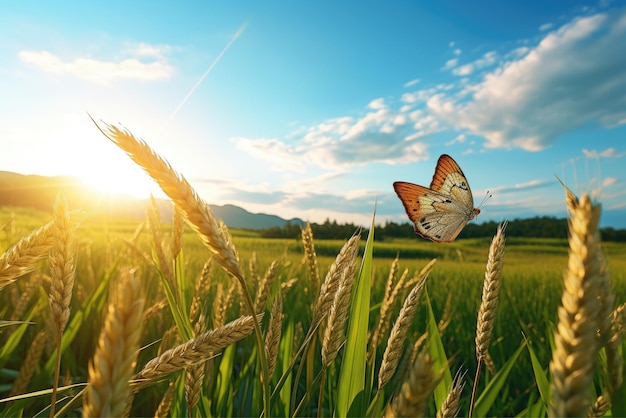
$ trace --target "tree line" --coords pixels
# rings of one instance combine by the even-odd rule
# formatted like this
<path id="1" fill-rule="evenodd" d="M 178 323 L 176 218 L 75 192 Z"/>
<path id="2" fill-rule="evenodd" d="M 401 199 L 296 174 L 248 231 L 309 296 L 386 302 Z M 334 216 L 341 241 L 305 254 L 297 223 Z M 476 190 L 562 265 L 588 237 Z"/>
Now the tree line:
<path id="1" fill-rule="evenodd" d="M 567 238 L 567 219 L 546 216 L 523 219 L 509 220 L 506 232 L 508 237 L 547 238 Z M 327 218 L 323 224 L 311 223 L 312 233 L 316 239 L 344 239 L 352 235 L 360 226 L 350 223 L 340 224 Z M 383 225 L 376 226 L 374 240 L 382 241 L 393 238 L 410 238 L 415 236 L 412 224 L 406 223 L 387 222 Z M 469 223 L 460 234 L 458 238 L 469 238 L 492 237 L 495 233 L 498 223 L 494 221 L 488 221 L 480 224 L 474 223 Z M 273 227 L 260 231 L 261 236 L 267 238 L 299 238 L 301 233 L 301 225 L 288 222 L 282 227 Z M 599 229 L 603 241 L 626 242 L 626 229 L 617 229 L 609 227 Z M 363 228 L 366 234 L 368 228 Z"/>

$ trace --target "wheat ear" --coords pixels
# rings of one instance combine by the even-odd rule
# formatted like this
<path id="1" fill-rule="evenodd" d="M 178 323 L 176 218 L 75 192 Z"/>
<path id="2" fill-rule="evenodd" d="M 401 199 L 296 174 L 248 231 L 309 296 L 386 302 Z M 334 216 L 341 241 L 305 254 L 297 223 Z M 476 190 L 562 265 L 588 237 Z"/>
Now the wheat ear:
<path id="1" fill-rule="evenodd" d="M 45 330 L 41 330 L 36 335 L 27 351 L 17 376 L 9 394 L 9 397 L 24 393 L 27 389 L 30 381 L 35 371 L 39 364 L 46 342 L 46 334 Z"/>
<path id="2" fill-rule="evenodd" d="M 184 229 L 184 216 L 178 206 L 174 204 L 173 207 L 172 232 L 171 237 L 170 252 L 170 256 L 173 260 L 177 258 L 182 248 L 183 243 Z"/>
<path id="3" fill-rule="evenodd" d="M 83 417 L 122 416 L 128 410 L 132 401 L 132 393 L 129 382 L 133 374 L 138 351 L 144 305 L 144 300 L 141 290 L 141 282 L 132 271 L 125 270 L 112 295 L 99 339 L 97 348 L 89 368 L 89 383 L 87 387 L 83 404 Z"/>
<path id="4" fill-rule="evenodd" d="M 243 316 L 219 328 L 208 331 L 178 346 L 168 350 L 156 358 L 150 360 L 136 376 L 136 380 L 150 381 L 179 370 L 190 365 L 207 360 L 211 354 L 224 348 L 239 340 L 243 339 L 254 331 L 253 316 Z M 258 315 L 259 320 L 263 315 Z"/>
<path id="5" fill-rule="evenodd" d="M 441 378 L 441 373 L 433 370 L 434 363 L 428 354 L 420 353 L 417 358 L 407 380 L 403 383 L 399 393 L 387 407 L 384 412 L 384 417 L 421 417 L 426 416 L 426 411 L 428 400 Z"/>
<path id="6" fill-rule="evenodd" d="M 588 418 L 598 418 L 604 416 L 608 411 L 611 407 L 611 403 L 609 400 L 609 398 L 603 395 L 599 395 L 593 405 L 589 409 L 586 416 Z"/>
<path id="7" fill-rule="evenodd" d="M 569 222 L 569 254 L 568 267 L 564 276 L 564 289 L 562 299 L 562 306 L 557 310 L 559 319 L 555 336 L 555 348 L 550 366 L 552 395 L 552 402 L 550 406 L 550 416 L 581 416 L 587 413 L 591 404 L 589 393 L 593 378 L 593 373 L 599 350 L 599 344 L 596 336 L 599 328 L 598 313 L 602 310 L 598 298 L 601 293 L 600 287 L 603 283 L 601 276 L 601 267 L 597 253 L 599 242 L 599 234 L 597 230 L 601 209 L 599 205 L 593 205 L 588 195 L 584 194 L 576 205 L 570 209 L 571 215 Z"/>
<path id="8" fill-rule="evenodd" d="M 256 313 L 260 313 L 264 311 L 268 295 L 269 295 L 272 285 L 278 275 L 279 262 L 273 261 L 266 272 L 263 278 L 259 284 L 256 295 L 254 305 Z"/>
<path id="9" fill-rule="evenodd" d="M 193 410 L 200 399 L 201 391 L 205 373 L 205 365 L 203 361 L 189 366 L 185 370 L 185 380 L 184 384 L 185 388 L 185 398 L 187 402 L 188 417 L 193 416 Z M 206 322 L 204 314 L 200 314 L 198 319 L 194 326 L 194 335 L 200 335 L 205 326 L 205 322 Z"/>
<path id="10" fill-rule="evenodd" d="M 491 339 L 497 311 L 503 266 L 505 241 L 504 231 L 506 227 L 506 222 L 499 226 L 490 246 L 483 287 L 481 303 L 478 314 L 476 337 L 476 353 L 478 361 L 483 361 L 487 355 L 488 349 Z"/>
<path id="11" fill-rule="evenodd" d="M 358 251 L 358 245 L 352 245 L 350 248 L 351 251 L 348 258 L 345 263 L 342 263 L 340 274 L 338 290 L 335 293 L 328 317 L 328 322 L 324 334 L 322 345 L 322 365 L 324 369 L 328 368 L 336 357 L 345 339 L 344 327 L 348 317 L 348 311 L 352 288 L 354 283 L 354 276 L 356 265 L 356 259 Z"/>
<path id="12" fill-rule="evenodd" d="M 158 183 L 161 188 L 183 212 L 188 222 L 204 243 L 214 255 L 217 263 L 225 270 L 241 281 L 243 277 L 236 252 L 229 233 L 220 224 L 207 203 L 202 200 L 184 177 L 174 170 L 167 161 L 157 154 L 142 140 L 134 137 L 129 131 L 105 123 L 103 128 L 96 124 L 103 134 L 128 154 L 131 159 L 141 167 Z"/>
<path id="13" fill-rule="evenodd" d="M 13 282 L 18 278 L 36 269 L 39 261 L 47 257 L 52 244 L 52 232 L 54 228 L 54 220 L 49 223 L 34 230 L 28 235 L 20 239 L 19 241 L 0 256 L 0 291 L 5 287 Z"/>
<path id="14" fill-rule="evenodd" d="M 155 198 L 151 194 L 151 204 L 147 211 L 147 215 L 148 227 L 151 232 L 154 252 L 158 261 L 158 265 L 169 285 L 171 290 L 175 293 L 176 285 L 176 281 L 174 275 L 173 262 L 173 258 L 170 257 L 170 253 L 166 250 L 164 236 L 161 226 L 161 215 Z"/>
<path id="15" fill-rule="evenodd" d="M 381 391 L 383 387 L 387 384 L 396 371 L 407 335 L 418 307 L 418 302 L 425 283 L 425 279 L 417 283 L 406 298 L 392 329 L 386 347 L 379 372 L 378 381 L 378 391 Z"/>
<path id="16" fill-rule="evenodd" d="M 335 298 L 335 295 L 342 279 L 344 270 L 353 262 L 355 255 L 359 247 L 360 234 L 355 234 L 344 244 L 332 265 L 331 265 L 320 290 L 313 312 L 313 317 L 310 330 L 314 330 L 326 318 Z"/>
<path id="17" fill-rule="evenodd" d="M 165 418 L 170 416 L 169 413 L 174 399 L 175 391 L 175 385 L 171 381 L 169 385 L 161 400 L 154 415 L 155 418 Z"/>
<path id="18" fill-rule="evenodd" d="M 275 299 L 272 309 L 270 318 L 269 327 L 267 331 L 265 342 L 265 347 L 268 364 L 269 377 L 271 379 L 276 367 L 281 334 L 282 321 L 283 317 L 282 308 L 282 299 L 280 293 Z"/>
<path id="19" fill-rule="evenodd" d="M 314 243 L 313 234 L 310 223 L 308 221 L 306 225 L 302 230 L 301 235 L 307 264 L 309 272 L 310 283 L 311 291 L 313 295 L 317 294 L 319 287 L 320 279 Z"/>
<path id="20" fill-rule="evenodd" d="M 453 418 L 457 417 L 460 407 L 461 396 L 465 385 L 464 379 L 466 372 L 460 372 L 459 369 L 454 378 L 452 384 L 447 396 L 436 415 L 437 418 Z"/>

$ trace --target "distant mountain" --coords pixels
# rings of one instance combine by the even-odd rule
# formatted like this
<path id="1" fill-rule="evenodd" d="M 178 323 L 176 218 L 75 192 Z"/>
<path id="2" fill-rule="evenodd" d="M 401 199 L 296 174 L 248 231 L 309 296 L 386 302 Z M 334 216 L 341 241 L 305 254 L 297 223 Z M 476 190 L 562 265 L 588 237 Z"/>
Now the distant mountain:
<path id="1" fill-rule="evenodd" d="M 0 206 L 14 206 L 34 208 L 40 210 L 50 212 L 58 192 L 62 189 L 70 208 L 82 209 L 90 213 L 121 217 L 144 219 L 148 200 L 136 198 L 124 195 L 116 195 L 100 192 L 89 186 L 76 177 L 54 176 L 24 175 L 12 172 L 0 171 Z M 232 205 L 219 206 L 210 204 L 213 213 L 224 221 L 229 228 L 248 229 L 258 230 L 274 227 L 283 227 L 289 221 L 293 225 L 302 225 L 306 224 L 301 219 L 295 218 L 288 221 L 278 216 L 265 214 L 253 214 L 240 207 Z M 158 205 L 163 219 L 171 219 L 172 206 L 169 201 L 159 199 Z"/>
<path id="2" fill-rule="evenodd" d="M 286 220 L 278 216 L 260 213 L 253 214 L 240 207 L 232 205 L 226 205 L 222 206 L 210 205 L 215 215 L 220 218 L 231 228 L 250 229 L 265 229 L 277 226 L 282 228 L 288 222 L 293 225 L 305 226 L 305 222 L 298 218 Z"/>

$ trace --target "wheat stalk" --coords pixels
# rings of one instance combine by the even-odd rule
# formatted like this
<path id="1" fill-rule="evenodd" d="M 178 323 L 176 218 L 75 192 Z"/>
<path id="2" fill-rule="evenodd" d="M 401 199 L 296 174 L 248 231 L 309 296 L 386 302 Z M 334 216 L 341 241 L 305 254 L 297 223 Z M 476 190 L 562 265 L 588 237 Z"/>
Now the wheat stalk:
<path id="1" fill-rule="evenodd" d="M 588 195 L 584 194 L 576 205 L 570 209 L 571 215 L 569 222 L 569 254 L 568 267 L 564 277 L 564 288 L 561 306 L 558 311 L 559 320 L 555 337 L 555 348 L 550 366 L 552 395 L 552 402 L 550 406 L 550 416 L 580 416 L 587 413 L 591 405 L 589 393 L 593 378 L 593 373 L 599 349 L 599 343 L 596 337 L 599 326 L 598 314 L 602 309 L 598 300 L 603 282 L 601 275 L 601 267 L 597 253 L 599 243 L 599 234 L 597 230 L 601 209 L 599 205 L 593 205 Z"/>
<path id="2" fill-rule="evenodd" d="M 243 296 L 248 309 L 253 314 L 254 306 L 240 266 L 237 252 L 232 242 L 232 238 L 226 226 L 214 216 L 208 204 L 201 199 L 185 178 L 175 171 L 168 162 L 158 155 L 143 141 L 136 138 L 126 130 L 122 130 L 113 125 L 105 124 L 103 128 L 93 121 L 103 134 L 124 151 L 157 182 L 166 195 L 181 209 L 190 225 L 210 251 L 214 254 L 217 263 L 228 273 L 237 279 L 240 284 Z M 256 317 L 252 316 L 258 354 L 261 366 L 261 371 L 264 376 L 263 393 L 264 414 L 270 416 L 270 400 L 271 394 L 268 381 L 267 359 L 265 358 L 263 337 L 261 329 Z"/>
<path id="3" fill-rule="evenodd" d="M 83 403 L 83 417 L 122 416 L 129 410 L 132 397 L 129 381 L 133 374 L 138 351 L 144 305 L 144 300 L 141 290 L 141 283 L 132 271 L 125 270 L 122 274 L 121 279 L 115 289 L 109 304 L 95 354 L 89 368 L 89 381 Z"/>
<path id="4" fill-rule="evenodd" d="M 415 286 L 406 298 L 395 323 L 391 331 L 383 357 L 378 378 L 378 391 L 381 391 L 383 387 L 387 384 L 396 371 L 407 335 L 418 307 L 418 301 L 425 283 L 425 279 L 415 285 Z"/>

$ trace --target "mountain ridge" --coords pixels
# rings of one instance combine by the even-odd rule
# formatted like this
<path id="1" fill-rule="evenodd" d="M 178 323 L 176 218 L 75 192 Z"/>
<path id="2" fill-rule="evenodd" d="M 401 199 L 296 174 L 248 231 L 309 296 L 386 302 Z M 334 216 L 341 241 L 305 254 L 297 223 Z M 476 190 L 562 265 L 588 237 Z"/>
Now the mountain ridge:
<path id="1" fill-rule="evenodd" d="M 80 208 L 95 213 L 122 217 L 143 219 L 149 199 L 143 199 L 126 195 L 101 192 L 83 182 L 79 178 L 70 176 L 56 176 L 26 175 L 8 171 L 0 171 L 0 206 L 16 206 L 33 208 L 47 212 L 51 212 L 56 197 L 59 192 L 63 192 L 71 208 Z M 222 219 L 229 228 L 260 230 L 275 227 L 282 227 L 288 223 L 295 225 L 305 225 L 304 220 L 297 218 L 285 219 L 276 215 L 261 213 L 252 213 L 241 207 L 230 204 L 220 206 L 209 204 L 210 208 L 217 217 Z M 162 218 L 171 220 L 172 206 L 169 200 L 156 199 Z"/>

